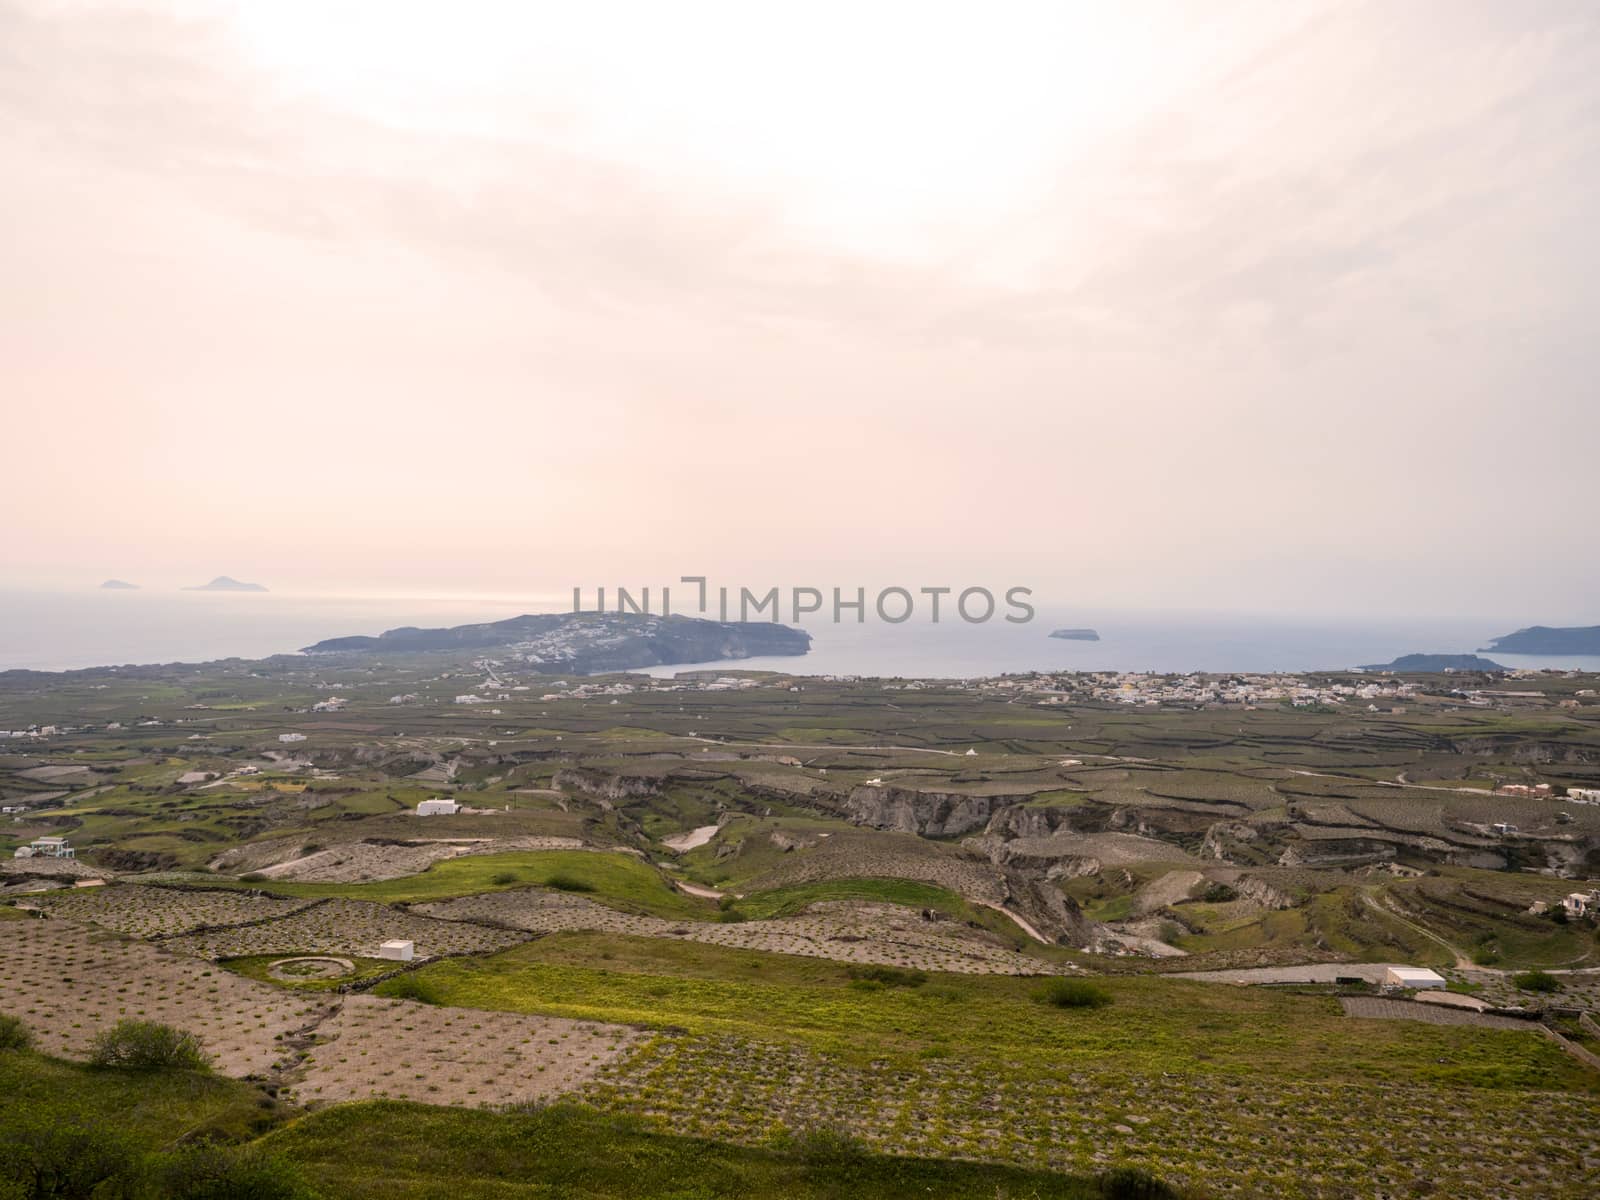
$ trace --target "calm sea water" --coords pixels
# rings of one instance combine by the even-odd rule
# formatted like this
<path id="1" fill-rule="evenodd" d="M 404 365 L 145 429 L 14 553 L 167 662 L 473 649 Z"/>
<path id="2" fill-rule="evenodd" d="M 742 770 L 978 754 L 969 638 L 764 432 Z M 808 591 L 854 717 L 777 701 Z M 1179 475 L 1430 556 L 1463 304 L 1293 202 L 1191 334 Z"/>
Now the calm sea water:
<path id="1" fill-rule="evenodd" d="M 1226 671 L 1316 670 L 1385 662 L 1403 653 L 1465 653 L 1538 617 L 1479 620 L 1357 622 L 1290 620 L 1248 615 L 1123 613 L 1079 610 L 1041 614 L 1028 625 L 908 622 L 810 625 L 814 649 L 804 658 L 749 659 L 721 665 L 822 674 L 967 677 L 1033 670 Z M 400 625 L 437 626 L 496 620 L 530 611 L 560 611 L 559 606 L 511 597 L 387 598 L 304 596 L 279 593 L 217 593 L 92 590 L 80 593 L 0 592 L 0 668 L 63 669 L 116 664 L 191 661 L 288 653 L 322 638 L 379 632 Z M 1554 659 L 1496 655 L 1507 666 L 1561 666 L 1600 671 L 1600 657 Z M 1100 642 L 1072 642 L 1047 638 L 1052 629 L 1068 625 L 1096 628 Z M 675 665 L 652 672 L 665 676 L 688 667 Z"/>

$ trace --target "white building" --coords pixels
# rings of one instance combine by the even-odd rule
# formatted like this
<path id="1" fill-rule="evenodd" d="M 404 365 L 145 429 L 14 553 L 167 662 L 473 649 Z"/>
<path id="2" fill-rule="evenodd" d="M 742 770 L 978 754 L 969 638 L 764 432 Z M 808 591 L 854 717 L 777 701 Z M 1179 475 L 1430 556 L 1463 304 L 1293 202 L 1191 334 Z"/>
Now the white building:
<path id="1" fill-rule="evenodd" d="M 433 798 L 419 802 L 416 811 L 418 816 L 441 815 L 453 815 L 459 812 L 461 806 L 453 800 L 445 798 Z"/>
<path id="2" fill-rule="evenodd" d="M 19 847 L 14 853 L 14 858 L 31 858 L 36 857 L 62 859 L 75 859 L 75 849 L 68 844 L 68 839 L 56 836 L 38 838 L 28 846 Z"/>
<path id="3" fill-rule="evenodd" d="M 1569 917 L 1584 917 L 1600 906 L 1600 889 L 1587 893 L 1575 892 L 1567 895 L 1562 902 L 1564 910 Z"/>
<path id="4" fill-rule="evenodd" d="M 1398 966 L 1391 966 L 1386 969 L 1384 979 L 1384 987 L 1420 990 L 1441 989 L 1446 986 L 1446 980 L 1435 971 L 1425 968 Z"/>
<path id="5" fill-rule="evenodd" d="M 278 736 L 278 740 L 282 743 L 294 743 L 306 740 L 306 735 L 299 733 L 285 733 Z"/>
<path id="6" fill-rule="evenodd" d="M 379 949 L 379 957 L 392 960 L 407 962 L 412 961 L 414 957 L 414 942 L 409 940 L 391 940 L 383 942 Z"/>

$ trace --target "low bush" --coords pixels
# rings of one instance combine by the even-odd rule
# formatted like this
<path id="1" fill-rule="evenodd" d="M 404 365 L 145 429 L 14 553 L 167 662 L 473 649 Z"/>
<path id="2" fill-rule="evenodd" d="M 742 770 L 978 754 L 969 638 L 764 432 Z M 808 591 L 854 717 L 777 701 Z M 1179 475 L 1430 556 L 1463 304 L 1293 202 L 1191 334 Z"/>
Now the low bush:
<path id="1" fill-rule="evenodd" d="M 97 1035 L 91 1049 L 90 1062 L 97 1067 L 131 1070 L 205 1070 L 209 1068 L 209 1059 L 195 1036 L 162 1023 L 125 1019 Z"/>
<path id="2" fill-rule="evenodd" d="M 145 1172 L 154 1193 L 168 1200 L 312 1200 L 315 1194 L 305 1183 L 296 1169 L 283 1159 L 252 1149 L 237 1149 L 213 1143 L 183 1146 L 174 1152 L 153 1156 Z"/>
<path id="3" fill-rule="evenodd" d="M 0 1014 L 0 1051 L 9 1050 L 24 1050 L 32 1045 L 32 1032 L 17 1018 L 8 1015 Z"/>
<path id="4" fill-rule="evenodd" d="M 1214 882 L 1208 886 L 1202 894 L 1202 900 L 1208 903 L 1226 903 L 1238 899 L 1238 892 L 1232 887 L 1222 882 Z"/>
<path id="5" fill-rule="evenodd" d="M 1513 975 L 1514 985 L 1521 990 L 1540 993 L 1552 993 L 1560 990 L 1561 984 L 1554 975 L 1544 970 L 1535 969 Z"/>
<path id="6" fill-rule="evenodd" d="M 377 990 L 381 995 L 391 998 L 411 1000 L 432 1005 L 441 1005 L 443 1000 L 440 994 L 431 982 L 410 971 L 383 983 Z"/>
<path id="7" fill-rule="evenodd" d="M 1100 1194 L 1108 1200 L 1174 1200 L 1179 1194 L 1148 1172 L 1140 1168 L 1123 1166 L 1114 1168 L 1100 1176 L 1098 1182 Z"/>
<path id="8" fill-rule="evenodd" d="M 1100 1008 L 1112 1003 L 1112 995 L 1103 988 L 1086 980 L 1060 978 L 1049 981 L 1035 996 L 1041 1003 L 1060 1008 Z"/>
<path id="9" fill-rule="evenodd" d="M 865 1144 L 848 1132 L 832 1126 L 820 1125 L 798 1130 L 783 1130 L 771 1140 L 772 1147 L 780 1153 L 805 1164 L 810 1167 L 835 1166 L 865 1159 L 869 1152 Z"/>
<path id="10" fill-rule="evenodd" d="M 595 886 L 586 881 L 564 873 L 557 873 L 548 877 L 545 883 L 547 887 L 565 892 L 580 893 L 594 892 Z"/>
<path id="11" fill-rule="evenodd" d="M 128 1140 L 116 1131 L 53 1119 L 57 1114 L 9 1112 L 0 1144 L 0 1198 L 24 1200 L 48 1197 L 124 1197 L 133 1195 L 139 1157 Z"/>
<path id="12" fill-rule="evenodd" d="M 854 983 L 870 986 L 915 988 L 920 987 L 928 981 L 928 975 L 920 970 L 906 969 L 883 965 L 849 966 L 846 973 Z"/>
<path id="13" fill-rule="evenodd" d="M 506 886 L 518 882 L 519 876 L 513 872 L 507 871 L 502 871 L 491 876 L 490 882 L 495 885 L 500 886 Z"/>

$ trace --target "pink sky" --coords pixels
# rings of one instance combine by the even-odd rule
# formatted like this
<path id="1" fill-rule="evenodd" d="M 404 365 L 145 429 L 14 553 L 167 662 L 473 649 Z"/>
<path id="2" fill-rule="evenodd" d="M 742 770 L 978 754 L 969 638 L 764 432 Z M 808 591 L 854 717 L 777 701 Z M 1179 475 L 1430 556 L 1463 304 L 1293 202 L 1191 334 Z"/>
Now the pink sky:
<path id="1" fill-rule="evenodd" d="M 227 573 L 286 589 L 546 590 L 707 575 L 749 584 L 1028 583 L 1051 601 L 1331 613 L 1523 611 L 1540 620 L 1600 620 L 1597 370 L 1600 10 L 1586 2 L 650 5 L 304 3 L 117 5 L 0 1 L 0 407 L 6 528 L 0 586 L 90 586 L 111 575 L 165 587 Z"/>

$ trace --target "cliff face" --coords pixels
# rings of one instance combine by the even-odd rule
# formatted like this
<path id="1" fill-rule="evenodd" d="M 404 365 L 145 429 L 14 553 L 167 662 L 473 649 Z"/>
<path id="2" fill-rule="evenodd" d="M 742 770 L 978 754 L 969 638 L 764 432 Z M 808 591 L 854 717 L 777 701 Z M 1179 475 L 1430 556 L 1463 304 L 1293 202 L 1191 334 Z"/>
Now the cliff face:
<path id="1" fill-rule="evenodd" d="M 852 789 L 845 803 L 845 814 L 850 820 L 873 828 L 920 834 L 924 836 L 959 836 L 985 827 L 996 812 L 1028 800 L 1032 793 L 981 795 L 914 790 L 892 787 L 863 787 Z"/>

